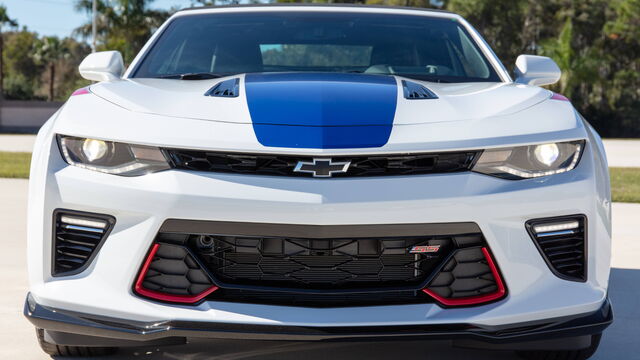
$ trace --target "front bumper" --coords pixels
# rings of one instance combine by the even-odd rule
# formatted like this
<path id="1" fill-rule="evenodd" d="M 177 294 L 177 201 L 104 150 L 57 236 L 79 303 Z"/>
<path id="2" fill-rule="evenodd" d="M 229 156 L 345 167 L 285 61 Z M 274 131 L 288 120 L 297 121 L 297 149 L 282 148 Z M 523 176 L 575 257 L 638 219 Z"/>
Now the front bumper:
<path id="1" fill-rule="evenodd" d="M 38 304 L 61 311 L 73 310 L 81 313 L 143 322 L 195 322 L 241 324 L 245 326 L 272 326 L 330 328 L 393 326 L 434 326 L 458 324 L 485 327 L 504 326 L 592 313 L 601 307 L 606 299 L 610 257 L 610 218 L 608 197 L 595 168 L 594 156 L 588 144 L 579 167 L 567 173 L 538 179 L 511 181 L 473 173 L 379 178 L 319 180 L 190 172 L 172 170 L 133 178 L 127 178 L 94 172 L 66 165 L 60 157 L 55 143 L 49 139 L 34 160 L 29 213 L 29 270 L 31 294 Z M 132 292 L 138 270 L 165 219 L 313 225 L 351 225 L 474 222 L 479 226 L 500 269 L 509 292 L 506 298 L 495 303 L 471 308 L 445 309 L 434 303 L 341 308 L 315 308 L 282 306 L 206 301 L 196 306 L 167 305 L 141 298 Z M 52 211 L 59 208 L 105 214 L 116 217 L 116 225 L 91 265 L 80 274 L 55 278 L 51 276 L 51 247 Z M 588 275 L 585 283 L 562 280 L 553 274 L 537 250 L 524 225 L 529 219 L 584 213 L 588 220 Z"/>
<path id="2" fill-rule="evenodd" d="M 141 322 L 118 318 L 104 317 L 51 308 L 39 304 L 29 295 L 24 307 L 24 314 L 33 325 L 47 330 L 57 343 L 65 345 L 79 345 L 140 346 L 152 343 L 157 345 L 183 343 L 196 338 L 240 340 L 332 341 L 413 340 L 454 340 L 454 345 L 469 347 L 511 350 L 538 349 L 574 349 L 588 346 L 591 335 L 601 333 L 613 320 L 613 313 L 608 298 L 597 311 L 585 314 L 505 326 L 484 327 L 467 324 L 411 325 L 401 326 L 339 327 L 314 327 L 262 325 L 185 321 L 155 321 Z"/>

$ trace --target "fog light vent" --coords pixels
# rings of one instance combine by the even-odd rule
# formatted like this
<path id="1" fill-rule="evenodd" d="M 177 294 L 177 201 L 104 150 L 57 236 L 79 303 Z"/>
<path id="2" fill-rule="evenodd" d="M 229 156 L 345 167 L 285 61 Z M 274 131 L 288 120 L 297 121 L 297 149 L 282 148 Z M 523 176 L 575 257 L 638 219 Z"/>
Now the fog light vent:
<path id="1" fill-rule="evenodd" d="M 586 281 L 586 262 L 585 264 L 587 246 L 586 235 L 586 217 L 582 215 L 575 215 L 564 217 L 537 219 L 527 222 L 526 227 L 538 249 L 551 270 L 557 276 L 566 280 L 577 281 Z"/>
<path id="2" fill-rule="evenodd" d="M 70 211 L 64 210 L 56 210 L 54 213 L 54 230 L 53 253 L 52 276 L 63 276 L 76 274 L 81 272 L 88 267 L 111 230 L 116 221 L 113 217 L 105 215 Z"/>

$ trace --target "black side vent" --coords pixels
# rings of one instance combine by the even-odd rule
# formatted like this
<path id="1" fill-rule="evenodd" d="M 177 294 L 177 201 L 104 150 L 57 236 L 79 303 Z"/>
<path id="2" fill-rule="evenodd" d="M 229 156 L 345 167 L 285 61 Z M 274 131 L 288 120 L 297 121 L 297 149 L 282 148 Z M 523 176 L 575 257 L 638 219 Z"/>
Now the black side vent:
<path id="1" fill-rule="evenodd" d="M 63 276 L 76 274 L 81 272 L 87 268 L 97 253 L 102 244 L 115 224 L 115 218 L 105 215 L 84 213 L 61 210 L 54 211 L 54 230 L 52 276 Z"/>
<path id="2" fill-rule="evenodd" d="M 436 99 L 439 97 L 430 90 L 424 86 L 410 81 L 402 80 L 404 96 L 407 99 L 413 100 Z"/>
<path id="3" fill-rule="evenodd" d="M 570 216 L 531 220 L 526 225 L 528 231 L 546 262 L 554 274 L 562 279 L 574 281 L 586 281 L 586 254 L 587 250 L 586 229 L 586 217 L 583 215 Z"/>
<path id="4" fill-rule="evenodd" d="M 240 79 L 236 78 L 231 79 L 220 82 L 213 87 L 205 93 L 205 96 L 220 97 L 237 97 L 239 94 L 239 80 Z"/>

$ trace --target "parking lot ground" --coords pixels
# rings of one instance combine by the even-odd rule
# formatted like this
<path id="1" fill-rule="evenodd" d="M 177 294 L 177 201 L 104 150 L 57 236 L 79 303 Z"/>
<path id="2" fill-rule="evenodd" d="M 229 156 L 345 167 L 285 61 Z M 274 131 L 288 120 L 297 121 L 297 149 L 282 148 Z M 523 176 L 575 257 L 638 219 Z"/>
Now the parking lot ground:
<path id="1" fill-rule="evenodd" d="M 346 342 L 314 343 L 288 342 L 240 342 L 233 344 L 217 345 L 212 340 L 184 346 L 177 346 L 161 348 L 138 348 L 125 350 L 104 359 L 113 360 L 140 359 L 144 360 L 171 359 L 197 360 L 206 359 L 226 360 L 265 359 L 291 360 L 337 359 L 421 359 L 438 360 L 442 359 L 505 360 L 518 359 L 512 352 L 493 352 L 451 348 L 446 342 L 396 341 L 361 344 Z M 3 292 L 0 298 L 0 359 L 17 360 L 43 360 L 50 359 L 38 348 L 33 327 L 22 315 L 22 308 L 27 289 L 26 254 L 26 212 L 27 180 L 0 179 L 0 240 L 3 246 L 0 252 L 0 282 L 3 286 Z M 593 360 L 640 360 L 640 269 L 640 242 L 636 227 L 640 218 L 640 204 L 626 204 L 614 203 L 613 208 L 613 254 L 610 293 L 615 313 L 615 322 L 605 333 L 598 353 L 594 356 Z M 212 350 L 219 354 L 214 357 Z"/>

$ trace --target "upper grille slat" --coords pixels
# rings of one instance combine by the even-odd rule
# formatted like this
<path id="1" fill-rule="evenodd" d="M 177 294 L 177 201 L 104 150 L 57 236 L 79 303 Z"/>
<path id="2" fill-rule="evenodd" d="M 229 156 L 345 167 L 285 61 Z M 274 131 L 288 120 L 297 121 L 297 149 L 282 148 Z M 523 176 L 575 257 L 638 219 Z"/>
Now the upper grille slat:
<path id="1" fill-rule="evenodd" d="M 357 177 L 378 176 L 411 175 L 445 173 L 469 171 L 480 151 L 465 151 L 455 152 L 412 154 L 371 155 L 339 156 L 320 156 L 316 158 L 327 158 L 336 163 L 351 162 L 345 173 L 334 173 L 332 177 Z M 184 170 L 258 175 L 279 176 L 312 177 L 312 173 L 293 172 L 299 161 L 312 162 L 314 157 L 310 156 L 259 154 L 240 154 L 178 149 L 164 149 L 174 168 Z"/>

